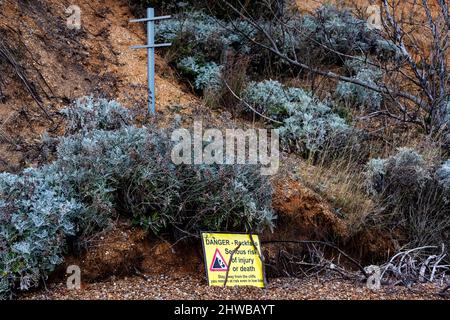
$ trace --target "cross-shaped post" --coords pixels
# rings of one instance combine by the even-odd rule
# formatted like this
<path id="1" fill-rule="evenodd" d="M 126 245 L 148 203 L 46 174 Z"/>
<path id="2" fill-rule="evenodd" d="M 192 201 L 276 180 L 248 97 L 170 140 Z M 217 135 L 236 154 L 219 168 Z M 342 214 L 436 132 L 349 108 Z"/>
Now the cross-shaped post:
<path id="1" fill-rule="evenodd" d="M 147 8 L 147 17 L 140 19 L 133 19 L 129 22 L 147 22 L 147 45 L 140 45 L 132 46 L 131 49 L 147 49 L 147 65 L 148 87 L 148 110 L 150 114 L 155 115 L 155 53 L 155 48 L 162 47 L 171 46 L 171 43 L 155 44 L 155 21 L 159 20 L 168 19 L 172 16 L 164 16 L 154 17 L 154 8 Z"/>

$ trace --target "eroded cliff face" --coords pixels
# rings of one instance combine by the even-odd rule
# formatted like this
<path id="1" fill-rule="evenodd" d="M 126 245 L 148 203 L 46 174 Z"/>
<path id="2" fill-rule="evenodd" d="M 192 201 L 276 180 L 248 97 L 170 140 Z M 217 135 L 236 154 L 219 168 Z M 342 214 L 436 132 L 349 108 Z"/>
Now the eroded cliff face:
<path id="1" fill-rule="evenodd" d="M 40 147 L 38 142 L 43 132 L 59 133 L 62 123 L 57 111 L 74 100 L 87 95 L 116 99 L 128 107 L 145 108 L 147 87 L 146 50 L 130 50 L 129 45 L 145 43 L 145 31 L 142 25 L 128 22 L 133 16 L 127 4 L 117 0 L 97 1 L 81 1 L 77 4 L 81 10 L 81 30 L 69 29 L 67 25 L 68 16 L 65 12 L 69 4 L 62 1 L 51 0 L 39 1 L 7 0 L 0 3 L 0 42 L 8 57 L 0 56 L 0 170 L 13 171 L 40 160 Z M 196 103 L 197 99 L 182 88 L 163 59 L 158 56 L 156 81 L 159 113 L 165 114 L 170 106 Z"/>
<path id="2" fill-rule="evenodd" d="M 64 122 L 58 111 L 76 99 L 88 95 L 98 96 L 117 100 L 127 107 L 139 109 L 145 114 L 147 93 L 146 50 L 131 50 L 128 46 L 145 42 L 145 32 L 142 25 L 129 23 L 133 15 L 127 5 L 119 0 L 106 0 L 78 1 L 81 12 L 81 30 L 72 30 L 67 27 L 67 15 L 65 11 L 70 3 L 56 0 L 24 1 L 7 0 L 0 3 L 0 40 L 9 56 L 1 56 L 0 64 L 0 171 L 17 171 L 27 166 L 34 165 L 48 161 L 40 139 L 45 132 L 56 136 L 64 131 Z M 134 274 L 137 269 L 147 272 L 163 272 L 167 267 L 187 273 L 198 273 L 204 266 L 197 246 L 178 246 L 174 249 L 166 243 L 142 235 L 142 231 L 125 224 L 118 226 L 98 240 L 91 251 L 82 253 L 80 257 L 70 257 L 67 261 L 68 265 L 75 260 L 88 271 L 87 280 L 94 281 L 112 275 Z M 266 232 L 262 237 L 267 240 L 281 239 L 302 240 L 308 239 L 321 240 L 340 239 L 345 243 L 349 238 L 348 226 L 333 212 L 333 208 L 319 196 L 298 181 L 284 174 L 273 177 L 274 193 L 273 205 L 278 216 L 275 233 Z M 231 121 L 250 128 L 255 124 L 242 120 L 229 118 L 202 105 L 200 100 L 181 84 L 163 58 L 157 56 L 156 94 L 158 116 L 165 122 L 170 122 L 176 112 L 190 117 L 208 116 L 218 125 L 228 128 Z M 306 10 L 314 9 L 315 1 L 308 2 L 300 1 Z M 180 251 L 183 257 L 193 259 L 188 269 L 180 258 Z"/>

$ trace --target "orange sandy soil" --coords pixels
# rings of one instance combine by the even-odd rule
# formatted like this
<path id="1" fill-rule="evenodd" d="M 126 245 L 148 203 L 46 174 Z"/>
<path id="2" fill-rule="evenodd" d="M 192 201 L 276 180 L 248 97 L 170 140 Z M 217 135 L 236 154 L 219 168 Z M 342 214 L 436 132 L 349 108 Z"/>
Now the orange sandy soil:
<path id="1" fill-rule="evenodd" d="M 21 2 L 14 0 L 4 0 L 0 6 L 0 30 L 6 33 L 6 40 L 18 63 L 23 66 L 25 75 L 34 86 L 42 102 L 42 107 L 50 114 L 48 118 L 27 91 L 8 65 L 2 66 L 7 74 L 3 74 L 2 92 L 7 98 L 0 102 L 0 170 L 17 170 L 21 167 L 35 164 L 37 159 L 28 153 L 37 144 L 44 132 L 61 133 L 62 123 L 56 112 L 80 97 L 93 95 L 117 100 L 127 107 L 134 107 L 146 112 L 147 83 L 146 50 L 131 50 L 129 46 L 145 43 L 146 36 L 142 24 L 128 23 L 134 17 L 126 2 L 114 0 L 82 0 L 75 2 L 81 9 L 81 30 L 69 30 L 66 26 L 66 18 L 65 9 L 70 5 L 70 1 L 48 0 L 40 2 Z M 178 81 L 172 71 L 158 54 L 156 61 L 156 80 L 157 110 L 159 114 L 164 116 L 176 107 L 189 116 L 195 109 L 191 106 L 199 103 L 199 99 L 190 93 Z"/>
<path id="2" fill-rule="evenodd" d="M 24 73 L 37 89 L 43 107 L 49 114 L 51 119 L 47 118 L 43 112 L 8 66 L 3 67 L 8 73 L 2 76 L 6 82 L 1 84 L 2 91 L 7 97 L 4 101 L 0 101 L 0 171 L 17 171 L 26 166 L 33 166 L 39 163 L 39 143 L 43 133 L 59 134 L 63 132 L 64 123 L 57 112 L 79 98 L 91 95 L 117 100 L 125 106 L 146 115 L 147 105 L 147 58 L 146 50 L 131 50 L 130 45 L 145 44 L 146 36 L 143 24 L 129 22 L 134 16 L 126 2 L 118 0 L 80 0 L 75 3 L 81 8 L 81 30 L 69 30 L 66 26 L 67 15 L 64 10 L 71 5 L 71 1 L 51 0 L 19 3 L 15 0 L 4 0 L 0 6 L 0 31 L 6 32 L 8 43 L 15 55 L 17 60 L 24 68 Z M 227 112 L 212 110 L 202 105 L 201 99 L 191 93 L 188 87 L 179 81 L 175 73 L 163 59 L 164 49 L 157 49 L 156 62 L 156 107 L 158 118 L 158 123 L 164 126 L 174 118 L 174 114 L 182 114 L 184 123 L 188 123 L 194 118 L 209 117 L 212 123 L 250 125 L 239 119 L 231 119 Z"/>

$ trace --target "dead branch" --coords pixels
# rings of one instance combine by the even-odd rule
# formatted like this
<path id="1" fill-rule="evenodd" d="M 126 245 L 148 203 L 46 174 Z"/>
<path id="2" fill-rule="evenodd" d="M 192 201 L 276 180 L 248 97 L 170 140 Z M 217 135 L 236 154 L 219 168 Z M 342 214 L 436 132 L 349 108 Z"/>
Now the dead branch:
<path id="1" fill-rule="evenodd" d="M 224 83 L 227 88 L 233 96 L 246 106 L 252 111 L 261 117 L 272 122 L 279 124 L 283 124 L 283 122 L 273 119 L 259 112 L 247 102 L 237 95 L 231 88 L 225 80 L 224 79 Z"/>
<path id="2" fill-rule="evenodd" d="M 374 64 L 383 72 L 383 81 L 377 83 L 364 81 L 354 77 L 350 77 L 330 69 L 317 67 L 299 57 L 293 43 L 290 49 L 283 49 L 280 45 L 283 39 L 275 38 L 271 31 L 274 26 L 279 27 L 283 34 L 282 38 L 293 39 L 304 31 L 289 25 L 289 18 L 277 16 L 269 22 L 271 27 L 266 28 L 259 18 L 253 17 L 241 7 L 228 0 L 223 0 L 224 4 L 234 13 L 239 15 L 256 30 L 260 37 L 251 37 L 237 26 L 234 27 L 247 41 L 269 52 L 291 65 L 306 71 L 326 78 L 356 85 L 383 95 L 395 110 L 380 110 L 376 116 L 387 116 L 397 121 L 416 124 L 420 126 L 429 134 L 435 134 L 440 132 L 442 127 L 446 125 L 446 104 L 450 96 L 450 89 L 448 85 L 448 71 L 447 58 L 448 54 L 450 22 L 447 1 L 439 0 L 440 14 L 431 14 L 430 5 L 427 0 L 422 0 L 418 8 L 425 16 L 424 25 L 419 27 L 432 30 L 428 39 L 431 52 L 427 52 L 420 45 L 418 41 L 407 27 L 407 23 L 403 18 L 396 15 L 398 5 L 397 1 L 382 0 L 384 31 L 385 38 L 391 42 L 400 53 L 399 57 L 385 62 L 381 65 Z M 312 37 L 305 34 L 309 40 L 327 51 L 344 58 L 358 59 L 369 66 L 374 65 L 367 59 L 356 58 L 344 52 L 340 52 L 332 48 L 325 43 L 318 43 Z M 416 56 L 422 57 L 422 61 L 417 61 Z"/>
<path id="3" fill-rule="evenodd" d="M 330 248 L 336 251 L 342 256 L 356 267 L 358 268 L 365 278 L 368 278 L 368 275 L 364 268 L 361 264 L 346 253 L 336 246 L 330 243 L 322 241 L 308 240 L 270 240 L 268 241 L 262 241 L 263 244 L 274 243 L 279 243 L 277 244 L 284 243 L 289 243 L 307 245 L 322 245 Z"/>
<path id="4" fill-rule="evenodd" d="M 47 111 L 44 107 L 41 99 L 35 89 L 33 85 L 28 79 L 22 70 L 23 69 L 16 60 L 14 56 L 4 42 L 0 38 L 0 58 L 2 58 L 13 68 L 14 72 L 18 77 L 24 86 L 26 90 L 30 95 L 49 120 L 53 121 Z"/>
<path id="5" fill-rule="evenodd" d="M 445 279 L 450 271 L 450 265 L 443 262 L 447 255 L 446 247 L 442 244 L 440 247 L 436 246 L 423 246 L 402 251 L 396 254 L 385 264 L 380 267 L 382 271 L 380 276 L 382 281 L 386 283 L 393 283 L 400 282 L 408 286 L 409 286 L 417 282 L 434 282 L 439 279 Z M 432 252 L 437 250 L 439 252 Z"/>

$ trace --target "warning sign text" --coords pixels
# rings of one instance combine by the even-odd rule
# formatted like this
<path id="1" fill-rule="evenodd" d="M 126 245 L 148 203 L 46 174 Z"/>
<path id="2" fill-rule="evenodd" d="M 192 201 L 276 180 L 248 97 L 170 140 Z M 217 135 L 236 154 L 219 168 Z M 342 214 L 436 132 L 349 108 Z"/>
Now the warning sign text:
<path id="1" fill-rule="evenodd" d="M 227 286 L 251 286 L 264 287 L 264 276 L 263 263 L 261 260 L 261 251 L 259 237 L 256 235 L 224 233 L 210 233 L 204 232 L 202 235 L 202 242 L 204 250 L 206 267 L 209 285 L 218 286 L 222 286 L 226 283 Z"/>

